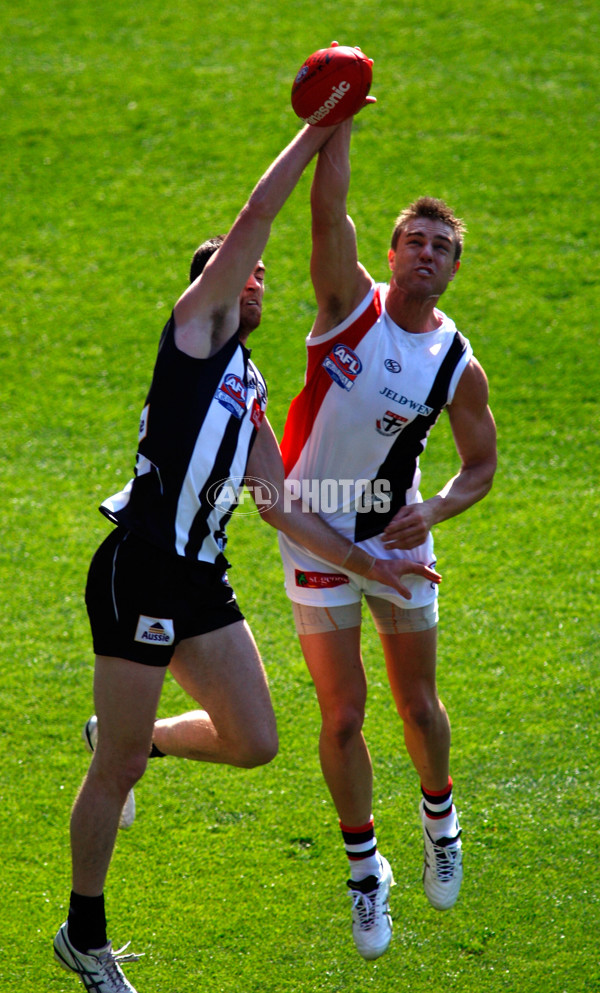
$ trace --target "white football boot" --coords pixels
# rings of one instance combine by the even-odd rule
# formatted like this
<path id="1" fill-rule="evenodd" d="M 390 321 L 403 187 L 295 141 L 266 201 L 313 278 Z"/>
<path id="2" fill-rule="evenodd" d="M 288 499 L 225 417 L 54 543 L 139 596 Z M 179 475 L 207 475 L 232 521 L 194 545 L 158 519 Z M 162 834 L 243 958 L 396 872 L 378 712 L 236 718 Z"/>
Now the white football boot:
<path id="1" fill-rule="evenodd" d="M 121 969 L 119 963 L 138 960 L 140 956 L 133 953 L 123 954 L 128 945 L 113 953 L 111 942 L 102 948 L 89 950 L 86 954 L 79 952 L 69 941 L 66 922 L 59 930 L 54 940 L 54 958 L 67 971 L 73 972 L 79 976 L 86 990 L 90 993 L 136 993 L 135 989 L 127 979 Z"/>
<path id="2" fill-rule="evenodd" d="M 129 829 L 134 822 L 136 814 L 135 798 L 133 788 L 128 793 L 120 816 L 119 827 L 124 830 Z M 98 735 L 97 718 L 94 714 L 86 723 L 82 732 L 82 737 L 88 751 L 93 753 L 97 745 Z"/>
<path id="3" fill-rule="evenodd" d="M 390 889 L 394 882 L 391 867 L 385 858 L 379 854 L 381 873 L 379 877 L 372 875 L 361 881 L 348 880 L 348 884 L 352 901 L 352 930 L 354 942 L 359 953 L 367 960 L 376 959 L 386 952 L 392 937 L 392 921 L 389 909 L 388 900 Z"/>
<path id="4" fill-rule="evenodd" d="M 463 876 L 461 831 L 457 821 L 458 833 L 452 838 L 441 838 L 434 841 L 427 829 L 427 819 L 422 801 L 420 808 L 423 829 L 424 853 L 423 886 L 430 904 L 437 910 L 447 910 L 452 908 L 458 899 Z"/>

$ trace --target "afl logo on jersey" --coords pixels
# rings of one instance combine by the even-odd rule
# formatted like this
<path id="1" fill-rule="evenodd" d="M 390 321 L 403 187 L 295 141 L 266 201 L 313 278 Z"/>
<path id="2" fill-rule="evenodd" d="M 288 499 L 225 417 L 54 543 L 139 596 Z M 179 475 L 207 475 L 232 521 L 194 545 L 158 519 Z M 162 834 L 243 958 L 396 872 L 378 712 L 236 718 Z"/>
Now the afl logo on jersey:
<path id="1" fill-rule="evenodd" d="M 362 369 L 362 363 L 354 351 L 342 343 L 337 343 L 323 362 L 323 367 L 335 383 L 347 391 L 351 390 L 357 377 Z"/>
<path id="2" fill-rule="evenodd" d="M 393 373 L 397 374 L 401 372 L 401 366 L 400 362 L 394 359 L 389 358 L 385 360 L 384 366 L 386 370 Z"/>
<path id="3" fill-rule="evenodd" d="M 243 418 L 246 408 L 246 387 L 240 378 L 232 373 L 228 373 L 224 378 L 220 386 L 215 393 L 215 399 L 232 414 L 239 419 Z"/>

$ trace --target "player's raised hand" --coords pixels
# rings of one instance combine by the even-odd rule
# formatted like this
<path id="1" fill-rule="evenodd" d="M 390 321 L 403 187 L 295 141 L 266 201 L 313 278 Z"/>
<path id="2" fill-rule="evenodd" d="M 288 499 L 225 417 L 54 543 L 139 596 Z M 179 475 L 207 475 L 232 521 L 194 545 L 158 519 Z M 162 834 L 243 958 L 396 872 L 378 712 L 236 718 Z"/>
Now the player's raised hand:
<path id="1" fill-rule="evenodd" d="M 376 102 L 368 96 L 371 84 L 373 60 L 366 57 L 358 47 L 341 46 L 337 42 L 326 49 L 321 49 L 311 54 L 299 69 L 292 84 L 291 101 L 295 113 L 307 124 L 319 127 L 335 126 L 352 117 L 368 103 Z"/>

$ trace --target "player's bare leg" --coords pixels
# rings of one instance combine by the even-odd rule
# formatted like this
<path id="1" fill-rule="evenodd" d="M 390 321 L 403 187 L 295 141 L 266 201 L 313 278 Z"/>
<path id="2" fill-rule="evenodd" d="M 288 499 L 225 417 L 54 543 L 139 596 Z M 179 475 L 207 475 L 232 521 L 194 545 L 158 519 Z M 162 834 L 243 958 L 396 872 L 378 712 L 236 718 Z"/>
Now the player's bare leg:
<path id="1" fill-rule="evenodd" d="M 437 693 L 436 682 L 437 627 L 424 631 L 395 634 L 380 634 L 385 657 L 390 685 L 398 712 L 403 722 L 406 747 L 423 785 L 434 791 L 441 790 L 447 785 L 449 772 L 450 728 L 447 712 Z"/>
<path id="2" fill-rule="evenodd" d="M 363 824 L 371 817 L 373 784 L 371 760 L 362 731 L 367 691 L 366 677 L 360 654 L 360 626 L 331 632 L 300 635 L 300 641 L 307 665 L 314 682 L 322 718 L 319 746 L 322 771 L 341 822 L 351 825 Z"/>
<path id="3" fill-rule="evenodd" d="M 153 743 L 164 754 L 185 758 L 249 768 L 270 762 L 278 751 L 276 723 L 264 668 L 252 634 L 244 620 L 213 632 L 183 641 L 178 645 L 170 666 L 170 671 L 181 686 L 202 708 L 155 722 Z"/>
<path id="4" fill-rule="evenodd" d="M 423 830 L 424 854 L 423 882 L 426 895 L 431 905 L 440 910 L 450 909 L 458 898 L 463 874 L 461 832 L 452 798 L 452 781 L 449 775 L 449 760 L 451 736 L 449 719 L 444 706 L 438 696 L 436 685 L 436 650 L 437 628 L 424 631 L 390 635 L 381 633 L 390 683 L 399 714 L 403 721 L 407 749 L 421 780 L 422 796 L 420 811 Z"/>
<path id="5" fill-rule="evenodd" d="M 372 815 L 373 781 L 371 760 L 362 730 L 367 692 L 366 677 L 360 653 L 360 626 L 338 630 L 300 636 L 300 641 L 316 690 L 322 717 L 319 745 L 321 766 L 339 817 L 352 877 L 348 883 L 352 906 L 352 934 L 357 950 L 366 959 L 376 959 L 387 950 L 392 936 L 392 926 L 388 903 L 389 892 L 394 879 L 388 861 L 377 851 Z"/>
<path id="6" fill-rule="evenodd" d="M 97 657 L 94 680 L 95 704 L 99 730 L 98 741 L 89 769 L 74 805 L 71 818 L 71 841 L 73 864 L 73 890 L 84 896 L 96 896 L 102 893 L 123 805 L 129 791 L 144 773 L 149 753 L 154 719 L 166 670 L 120 659 Z"/>

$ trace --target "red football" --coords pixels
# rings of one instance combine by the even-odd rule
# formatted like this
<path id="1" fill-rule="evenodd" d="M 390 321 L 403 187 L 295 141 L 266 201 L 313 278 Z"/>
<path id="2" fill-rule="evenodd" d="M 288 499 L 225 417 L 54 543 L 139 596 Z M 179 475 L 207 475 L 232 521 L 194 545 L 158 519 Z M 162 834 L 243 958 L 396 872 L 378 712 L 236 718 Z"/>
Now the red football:
<path id="1" fill-rule="evenodd" d="M 296 76 L 292 87 L 291 100 L 294 111 L 305 123 L 323 127 L 336 125 L 356 113 L 363 105 L 371 85 L 373 60 L 367 58 L 359 49 L 337 45 L 316 51 L 304 62 Z"/>

